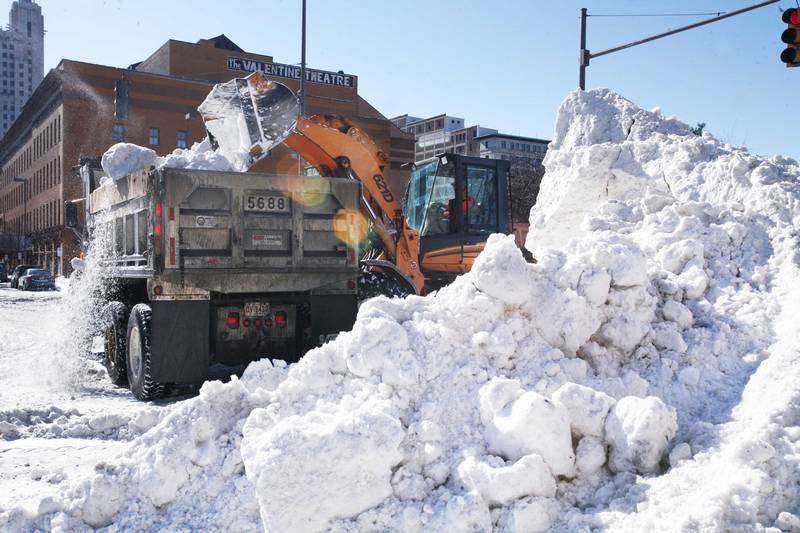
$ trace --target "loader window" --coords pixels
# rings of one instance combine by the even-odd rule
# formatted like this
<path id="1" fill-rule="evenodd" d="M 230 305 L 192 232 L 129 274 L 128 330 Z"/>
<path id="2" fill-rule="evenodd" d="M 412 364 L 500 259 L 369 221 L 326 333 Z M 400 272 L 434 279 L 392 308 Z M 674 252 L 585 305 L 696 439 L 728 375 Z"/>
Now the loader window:
<path id="1" fill-rule="evenodd" d="M 406 214 L 409 226 L 419 231 L 421 236 L 450 233 L 451 202 L 455 199 L 455 169 L 452 162 L 443 165 L 439 159 L 416 168 L 412 174 L 407 191 L 406 206 Z"/>
<path id="2" fill-rule="evenodd" d="M 498 190 L 496 168 L 468 165 L 465 170 L 467 178 L 464 205 L 467 216 L 467 224 L 470 229 L 485 230 L 496 230 L 498 225 L 497 218 L 497 188 Z"/>

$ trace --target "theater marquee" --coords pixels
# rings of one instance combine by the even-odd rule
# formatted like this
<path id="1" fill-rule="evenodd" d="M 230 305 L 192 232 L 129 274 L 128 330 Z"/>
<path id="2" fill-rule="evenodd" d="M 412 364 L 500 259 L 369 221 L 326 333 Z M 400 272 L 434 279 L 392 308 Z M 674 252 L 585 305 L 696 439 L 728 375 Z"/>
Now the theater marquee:
<path id="1" fill-rule="evenodd" d="M 301 75 L 301 71 L 300 67 L 292 65 L 276 63 L 269 63 L 253 60 L 231 57 L 227 57 L 227 68 L 230 70 L 236 70 L 248 72 L 254 72 L 259 71 L 272 76 L 300 80 Z M 306 68 L 306 82 L 350 88 L 354 88 L 354 83 L 353 76 L 341 73 L 338 73 Z"/>

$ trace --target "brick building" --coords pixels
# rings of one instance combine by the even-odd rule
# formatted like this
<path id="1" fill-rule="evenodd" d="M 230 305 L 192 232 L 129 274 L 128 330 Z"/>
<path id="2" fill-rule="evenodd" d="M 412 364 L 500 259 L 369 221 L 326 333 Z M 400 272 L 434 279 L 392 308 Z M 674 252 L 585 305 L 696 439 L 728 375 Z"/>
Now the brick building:
<path id="1" fill-rule="evenodd" d="M 64 59 L 46 75 L 0 143 L 0 255 L 13 264 L 21 260 L 37 262 L 59 274 L 66 273 L 69 259 L 77 253 L 77 237 L 63 225 L 63 202 L 82 197 L 80 180 L 71 172 L 81 156 L 100 156 L 115 142 L 124 141 L 151 147 L 161 155 L 202 140 L 206 132 L 196 109 L 215 83 L 243 76 L 258 69 L 295 90 L 299 88 L 299 67 L 273 62 L 273 57 L 245 52 L 223 35 L 193 43 L 170 40 L 145 60 L 124 69 Z M 341 114 L 368 133 L 390 158 L 389 180 L 397 194 L 402 194 L 409 172 L 403 165 L 414 160 L 414 138 L 395 126 L 358 94 L 358 79 L 355 75 L 307 69 L 305 106 L 307 116 L 322 112 Z M 302 170 L 297 156 L 282 145 L 254 167 L 254 171 L 295 174 Z"/>

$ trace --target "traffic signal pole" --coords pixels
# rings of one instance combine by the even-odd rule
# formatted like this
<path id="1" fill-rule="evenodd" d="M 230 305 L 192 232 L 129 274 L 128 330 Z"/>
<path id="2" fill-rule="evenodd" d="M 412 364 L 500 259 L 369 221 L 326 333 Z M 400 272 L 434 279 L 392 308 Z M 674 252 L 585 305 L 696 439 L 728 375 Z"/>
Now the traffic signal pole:
<path id="1" fill-rule="evenodd" d="M 585 90 L 585 74 L 586 68 L 589 64 L 591 59 L 606 55 L 642 44 L 715 22 L 728 18 L 778 2 L 780 0 L 769 0 L 733 11 L 694 23 L 638 40 L 627 43 L 595 53 L 591 53 L 586 47 L 586 18 L 589 16 L 586 8 L 581 8 L 581 25 L 580 30 L 581 36 L 579 84 L 580 89 Z"/>

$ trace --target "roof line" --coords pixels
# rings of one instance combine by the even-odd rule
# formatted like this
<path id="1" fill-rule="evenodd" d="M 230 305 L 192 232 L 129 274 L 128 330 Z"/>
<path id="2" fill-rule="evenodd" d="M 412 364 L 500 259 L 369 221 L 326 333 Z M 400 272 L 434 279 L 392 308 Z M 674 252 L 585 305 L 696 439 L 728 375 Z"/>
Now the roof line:
<path id="1" fill-rule="evenodd" d="M 552 141 L 544 139 L 529 137 L 499 133 L 492 133 L 474 137 L 475 140 L 488 138 L 495 137 L 500 137 L 508 139 L 518 140 L 532 142 L 546 143 L 550 143 Z"/>

